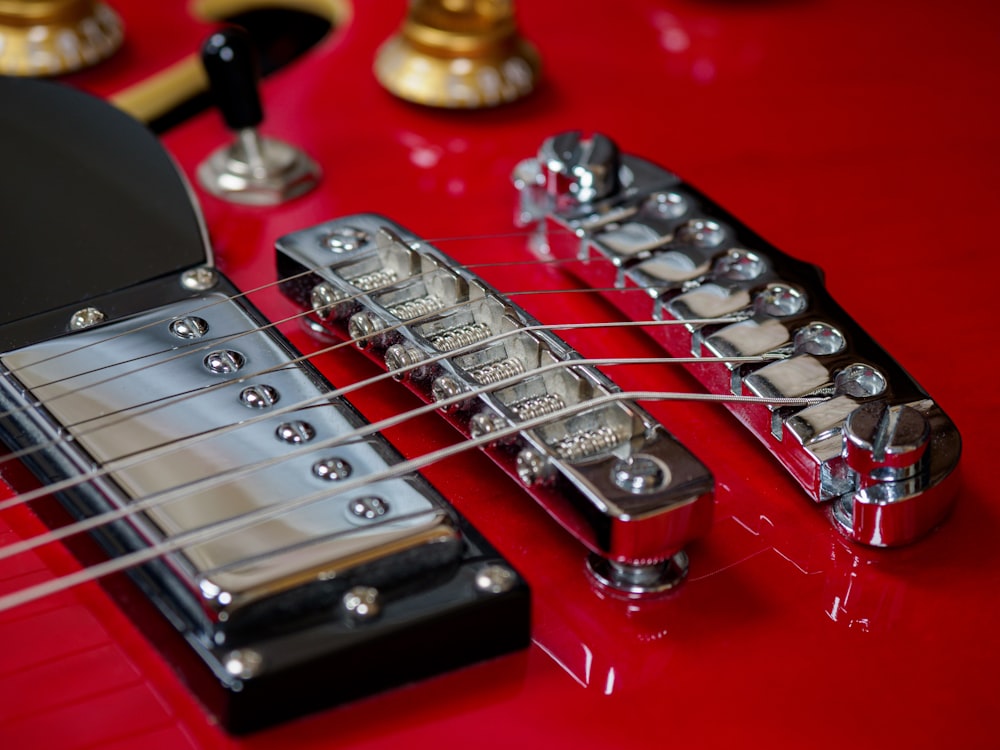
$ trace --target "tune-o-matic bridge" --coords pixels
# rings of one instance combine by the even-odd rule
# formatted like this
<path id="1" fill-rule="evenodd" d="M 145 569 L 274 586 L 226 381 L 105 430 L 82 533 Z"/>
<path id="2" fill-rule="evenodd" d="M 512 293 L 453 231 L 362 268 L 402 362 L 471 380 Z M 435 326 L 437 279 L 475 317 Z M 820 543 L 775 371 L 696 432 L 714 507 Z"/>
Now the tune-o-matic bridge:
<path id="1" fill-rule="evenodd" d="M 767 354 L 780 358 L 771 364 L 693 365 L 689 368 L 711 392 L 777 397 L 824 396 L 822 403 L 801 407 L 735 402 L 728 407 L 766 444 L 815 501 L 831 501 L 834 522 L 853 540 L 875 546 L 895 546 L 919 539 L 942 521 L 953 503 L 961 441 L 955 425 L 919 386 L 826 292 L 817 268 L 783 254 L 673 174 L 637 157 L 620 154 L 616 145 L 602 134 L 587 138 L 571 131 L 546 140 L 537 157 L 520 163 L 513 178 L 521 198 L 520 224 L 535 228 L 531 244 L 541 256 L 595 261 L 573 264 L 574 273 L 593 286 L 636 290 L 635 294 L 608 294 L 609 300 L 635 320 L 700 320 L 683 326 L 656 327 L 650 331 L 672 354 L 717 357 Z M 736 313 L 749 319 L 735 323 L 704 323 L 702 319 L 730 317 Z"/>
<path id="2" fill-rule="evenodd" d="M 710 473 L 649 414 L 633 402 L 617 397 L 618 387 L 557 337 L 477 276 L 399 226 L 375 215 L 359 215 L 327 223 L 283 237 L 277 244 L 284 292 L 298 302 L 313 309 L 318 323 L 357 342 L 426 401 L 442 405 L 449 420 L 467 436 L 482 443 L 490 456 L 504 469 L 521 480 L 538 502 L 592 551 L 591 566 L 599 580 L 633 593 L 664 590 L 685 574 L 687 563 L 681 548 L 708 529 L 712 509 Z"/>

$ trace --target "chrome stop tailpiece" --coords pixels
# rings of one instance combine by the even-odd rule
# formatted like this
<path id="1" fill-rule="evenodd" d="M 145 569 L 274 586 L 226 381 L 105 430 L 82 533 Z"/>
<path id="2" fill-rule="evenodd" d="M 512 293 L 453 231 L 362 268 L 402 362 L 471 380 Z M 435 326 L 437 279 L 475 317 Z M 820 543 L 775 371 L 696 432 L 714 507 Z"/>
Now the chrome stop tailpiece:
<path id="1" fill-rule="evenodd" d="M 623 154 L 608 137 L 567 132 L 545 140 L 537 157 L 519 163 L 513 179 L 520 196 L 519 224 L 534 229 L 530 244 L 540 256 L 603 261 L 573 264 L 573 273 L 590 286 L 645 290 L 646 294 L 609 294 L 606 298 L 633 319 L 687 320 L 746 315 L 749 319 L 736 323 L 696 323 L 652 328 L 650 332 L 671 354 L 719 357 L 770 355 L 779 359 L 767 364 L 690 365 L 690 369 L 711 393 L 779 397 L 823 396 L 823 402 L 806 406 L 776 406 L 759 403 L 734 403 L 727 406 L 769 449 L 816 502 L 828 502 L 832 521 L 853 541 L 884 548 L 913 542 L 940 524 L 954 503 L 961 440 L 955 425 L 921 387 L 829 296 L 818 268 L 783 254 L 675 175 L 643 159 Z"/>

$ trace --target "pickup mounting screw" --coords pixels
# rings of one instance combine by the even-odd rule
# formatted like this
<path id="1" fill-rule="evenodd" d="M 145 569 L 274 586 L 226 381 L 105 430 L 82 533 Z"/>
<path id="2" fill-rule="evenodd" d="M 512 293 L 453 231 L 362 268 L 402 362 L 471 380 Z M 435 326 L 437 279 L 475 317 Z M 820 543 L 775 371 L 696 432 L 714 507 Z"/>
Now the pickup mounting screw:
<path id="1" fill-rule="evenodd" d="M 358 518 L 367 521 L 373 521 L 387 514 L 390 509 L 388 502 L 377 496 L 365 496 L 356 499 L 351 502 L 349 508 L 351 513 Z"/>
<path id="2" fill-rule="evenodd" d="M 345 593 L 342 599 L 343 606 L 347 614 L 355 620 L 368 620 L 377 616 L 381 610 L 380 592 L 375 587 L 367 586 L 355 586 Z"/>
<path id="3" fill-rule="evenodd" d="M 517 575 L 508 567 L 497 564 L 489 564 L 480 569 L 475 575 L 475 586 L 484 593 L 497 594 L 503 593 L 513 588 L 517 581 Z"/>
<path id="4" fill-rule="evenodd" d="M 248 679 L 253 677 L 258 674 L 263 664 L 263 658 L 258 652 L 252 649 L 238 649 L 230 652 L 226 657 L 224 664 L 226 670 L 230 675 L 244 679 Z"/>
<path id="5" fill-rule="evenodd" d="M 190 269 L 182 273 L 180 279 L 181 286 L 185 289 L 191 291 L 206 291 L 214 287 L 218 281 L 218 274 L 214 269 L 203 266 L 196 268 Z"/>
<path id="6" fill-rule="evenodd" d="M 92 307 L 88 307 L 77 311 L 71 316 L 69 323 L 69 330 L 76 331 L 91 327 L 105 321 L 107 316 L 99 309 Z"/>

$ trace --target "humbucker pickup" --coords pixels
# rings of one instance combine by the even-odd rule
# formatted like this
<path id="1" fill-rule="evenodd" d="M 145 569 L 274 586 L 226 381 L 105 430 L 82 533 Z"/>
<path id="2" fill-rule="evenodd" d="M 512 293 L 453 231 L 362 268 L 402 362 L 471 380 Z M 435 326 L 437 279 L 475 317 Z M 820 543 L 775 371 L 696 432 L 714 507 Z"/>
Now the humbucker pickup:
<path id="1" fill-rule="evenodd" d="M 917 540 L 942 522 L 954 502 L 961 441 L 955 425 L 919 385 L 829 295 L 816 268 L 782 253 L 675 175 L 636 156 L 621 154 L 615 143 L 599 133 L 585 139 L 579 132 L 564 132 L 545 141 L 536 157 L 520 163 L 513 178 L 520 196 L 519 223 L 534 230 L 530 243 L 539 256 L 580 259 L 571 272 L 593 287 L 637 290 L 634 294 L 609 293 L 608 299 L 633 320 L 694 320 L 688 325 L 650 328 L 650 334 L 675 356 L 721 357 L 767 355 L 778 359 L 766 364 L 690 365 L 690 369 L 711 393 L 779 397 L 822 396 L 821 402 L 803 407 L 734 402 L 727 407 L 768 447 L 815 502 L 828 502 L 833 522 L 851 539 L 872 546 L 896 546 Z M 736 316 L 746 316 L 742 322 L 704 323 L 704 319 Z"/>
<path id="2" fill-rule="evenodd" d="M 337 335 L 351 339 L 427 402 L 442 405 L 446 416 L 468 439 L 479 441 L 493 460 L 524 484 L 531 495 L 591 551 L 591 569 L 599 581 L 634 594 L 656 592 L 672 586 L 688 568 L 683 546 L 707 532 L 712 514 L 712 479 L 709 471 L 644 410 L 631 401 L 615 396 L 621 389 L 555 335 L 465 267 L 401 227 L 380 216 L 358 214 L 287 235 L 276 244 L 284 293 L 314 313 L 316 322 Z"/>
<path id="3" fill-rule="evenodd" d="M 153 134 L 110 106 L 66 88 L 34 82 L 0 81 L 10 120 L 0 115 L 0 142 L 11 145 L 0 180 L 5 195 L 39 194 L 57 184 L 65 201 L 10 203 L 3 223 L 20 272 L 0 278 L 0 293 L 12 302 L 0 317 L 0 438 L 45 486 L 2 504 L 35 501 L 40 511 L 51 491 L 77 520 L 43 541 L 52 541 L 68 530 L 90 530 L 111 556 L 80 575 L 127 568 L 169 625 L 153 626 L 156 644 L 226 728 L 239 733 L 527 646 L 530 622 L 528 587 L 521 577 L 362 417 L 214 267 L 186 184 Z M 17 606 L 66 578 L 0 597 L 3 606 Z M 0 551 L 34 549 L 30 537 Z"/>

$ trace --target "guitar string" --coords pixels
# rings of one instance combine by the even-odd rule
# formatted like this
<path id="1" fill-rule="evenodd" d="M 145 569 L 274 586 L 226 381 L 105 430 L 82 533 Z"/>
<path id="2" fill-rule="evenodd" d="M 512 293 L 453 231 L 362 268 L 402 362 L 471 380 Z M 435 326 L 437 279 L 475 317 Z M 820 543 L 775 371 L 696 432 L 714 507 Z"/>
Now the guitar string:
<path id="1" fill-rule="evenodd" d="M 202 544 L 273 518 L 279 517 L 331 497 L 331 492 L 327 489 L 291 500 L 276 506 L 262 508 L 176 534 L 162 541 L 70 574 L 63 575 L 0 597 L 1 612 L 138 565 L 196 544 Z M 764 399 L 754 397 L 685 393 L 667 393 L 656 391 L 628 391 L 609 394 L 563 408 L 558 416 L 546 415 L 524 421 L 480 437 L 471 437 L 461 442 L 406 460 L 370 475 L 343 480 L 333 495 L 343 494 L 368 485 L 405 475 L 464 452 L 540 427 L 556 419 L 561 419 L 608 404 L 626 401 L 686 400 L 715 402 L 766 403 L 776 405 L 809 405 L 819 400 L 810 398 Z M 425 405 L 432 410 L 441 407 L 441 403 Z M 331 440 L 312 447 L 322 450 Z M 469 396 L 463 394 L 456 398 L 456 403 Z M 393 519 L 386 519 L 383 523 L 391 523 Z"/>
<path id="2" fill-rule="evenodd" d="M 191 310 L 187 314 L 192 315 L 210 308 L 269 290 L 284 284 L 314 274 L 318 269 L 314 268 L 307 268 L 302 271 L 250 289 L 221 297 L 215 301 L 207 303 Z M 23 367 L 35 366 L 49 361 L 74 354 L 95 346 L 101 346 L 116 339 L 171 322 L 174 318 L 168 317 L 149 322 L 137 327 L 109 336 L 105 339 L 95 341 L 33 361 Z M 610 262 L 603 258 L 583 259 L 579 258 L 549 259 L 536 259 L 463 264 L 462 268 L 473 269 L 515 266 L 556 266 L 582 262 Z M 500 233 L 480 236 L 483 239 L 515 238 L 532 236 L 532 232 L 519 232 L 517 233 Z M 469 237 L 438 238 L 433 240 L 420 240 L 421 244 L 440 243 L 455 241 L 469 241 L 481 238 Z M 573 234 L 570 230 L 557 229 L 554 234 Z M 20 368 L 16 368 L 5 372 L 16 374 Z M 428 272 L 421 272 L 410 277 L 414 278 Z M 350 299 L 366 294 L 362 292 Z M 206 289 L 206 294 L 212 291 Z"/>
<path id="3" fill-rule="evenodd" d="M 33 383 L 32 388 L 36 390 L 99 372 L 159 356 L 169 351 L 178 351 L 175 356 L 159 361 L 152 366 L 168 363 L 199 352 L 208 351 L 222 344 L 300 319 L 307 318 L 316 311 L 307 309 L 283 319 L 205 343 L 195 342 L 183 346 L 146 353 L 139 356 L 89 369 L 42 383 Z M 173 321 L 178 318 L 174 316 L 140 326 L 90 343 L 9 369 L 2 370 L 4 374 L 15 375 L 25 369 L 85 350 L 93 346 L 105 344 L 121 337 Z M 533 295 L 564 294 L 601 294 L 619 292 L 630 293 L 646 291 L 637 287 L 626 288 L 612 287 L 603 288 L 593 287 L 585 288 L 523 290 L 501 293 L 508 297 Z M 0 411 L 0 418 L 11 416 L 45 406 L 53 401 L 74 395 L 81 390 L 105 384 L 117 378 L 125 378 L 136 371 L 128 371 L 97 382 L 89 383 L 81 389 L 65 391 L 44 401 L 35 401 L 7 411 Z M 462 307 L 468 302 L 462 301 L 421 316 L 381 329 L 387 333 L 402 325 L 406 325 Z M 247 293 L 240 293 L 194 309 L 184 314 L 189 315 L 207 308 L 244 297 Z M 369 292 L 359 292 L 339 300 L 337 304 L 348 303 L 364 296 Z M 433 269 L 411 275 L 407 280 L 416 279 L 439 270 Z M 314 273 L 318 269 L 309 269 L 289 278 L 297 278 Z M 486 265 L 526 265 L 517 262 Z M 262 290 L 274 285 L 261 286 L 256 291 Z M 575 259 L 568 262 L 579 262 Z"/>
<path id="4" fill-rule="evenodd" d="M 16 497 L 0 502 L 0 511 L 58 492 L 91 482 L 101 477 L 157 459 L 209 439 L 265 421 L 271 421 L 283 415 L 321 404 L 384 380 L 394 378 L 462 352 L 453 350 L 390 372 L 385 372 L 277 409 L 267 411 L 236 424 L 230 424 L 191 435 L 106 461 L 102 466 L 74 476 L 21 494 Z M 699 362 L 724 364 L 728 361 L 768 361 L 762 357 L 724 359 L 691 357 L 685 358 L 666 357 L 652 358 L 635 358 L 570 359 L 553 363 L 465 393 L 452 400 L 435 402 L 413 410 L 394 415 L 392 424 L 384 420 L 378 424 L 387 427 L 463 400 L 516 384 L 536 375 L 552 370 L 582 366 L 609 366 L 633 364 L 679 364 Z M 307 445 L 298 452 L 231 470 L 262 468 L 321 449 L 320 445 Z M 521 333 L 524 328 L 500 333 L 492 337 L 494 342 Z M 217 478 L 219 484 L 225 484 L 233 478 L 227 472 L 221 472 L 211 478 Z M 470 351 L 481 346 L 486 342 L 478 342 L 463 348 Z M 576 328 L 582 324 L 564 324 L 561 328 Z M 593 328 L 603 326 L 597 322 L 582 326 Z M 9 555 L 4 553 L 5 547 L 0 547 L 0 560 Z M 550 328 L 538 325 L 531 330 Z M 376 432 L 379 428 L 372 428 L 370 433 Z"/>
<path id="5" fill-rule="evenodd" d="M 571 325 L 555 326 L 538 326 L 535 328 L 563 329 L 567 329 L 585 327 L 577 324 L 569 324 Z M 613 361 L 605 359 L 598 362 L 601 364 L 620 364 L 628 360 L 617 361 Z M 564 293 L 569 290 L 539 290 L 538 293 Z M 506 263 L 507 262 L 499 264 L 481 264 L 484 265 L 522 265 L 518 262 Z M 397 415 L 396 419 L 400 421 L 411 417 L 405 414 L 403 415 Z M 626 324 L 643 325 L 644 321 L 635 321 L 637 322 L 628 321 Z M 716 319 L 707 322 L 717 323 L 728 322 L 730 321 L 727 321 Z M 429 411 L 440 407 L 440 404 L 431 404 Z M 654 325 L 663 323 L 666 321 L 649 321 L 649 324 Z M 534 293 L 525 291 L 512 293 L 507 296 L 512 296 L 516 294 Z M 442 356 L 456 356 L 457 352 L 448 352 Z M 585 402 L 586 408 L 593 408 L 593 403 L 591 402 Z M 521 425 L 517 425 L 517 431 L 528 429 Z M 214 346 L 218 345 L 221 342 L 217 340 L 210 343 Z M 717 358 L 708 358 L 717 363 L 721 361 Z M 607 291 L 623 291 L 619 288 L 615 288 Z M 332 398 L 331 394 L 324 394 L 324 398 Z M 233 381 L 228 381 L 225 385 L 233 385 Z M 761 358 L 752 358 L 753 361 L 761 361 Z M 477 348 L 483 346 L 483 342 L 480 341 Z M 426 362 L 422 363 L 419 363 L 415 366 L 419 366 L 427 364 Z M 659 398 L 667 398 L 668 396 L 661 394 Z M 506 383 L 495 386 L 496 387 L 502 387 L 507 384 Z M 805 403 L 800 400 L 794 402 L 798 404 Z M 603 324 L 595 324 L 591 327 L 598 327 Z M 599 291 L 591 289 L 592 290 L 580 290 L 583 291 Z M 54 491 L 50 488 L 47 488 L 48 492 Z M 529 374 L 537 374 L 537 370 L 533 372 Z M 245 379 L 253 376 L 248 374 Z M 242 296 L 247 293 L 243 293 L 236 296 Z M 693 358 L 695 361 L 703 358 Z M 382 376 L 392 376 L 388 373 Z M 669 397 L 677 397 L 677 395 L 675 394 Z M 199 350 L 212 347 L 203 347 Z M 369 477 L 366 481 L 372 481 Z M 579 361 L 574 364 L 581 364 Z M 516 333 L 519 331 L 514 331 L 511 333 Z M 279 368 L 271 368 L 271 370 L 277 369 Z M 705 400 L 715 400 L 710 398 Z M 269 416 L 273 418 L 273 415 L 266 415 Z M 312 311 L 306 311 L 307 314 Z M 305 273 L 309 273 L 308 269 Z M 557 416 L 552 418 L 558 418 L 558 414 Z M 690 360 L 682 360 L 685 361 L 692 361 Z M 280 323 L 284 321 L 279 321 Z M 668 321 L 672 322 L 676 321 Z"/>
<path id="6" fill-rule="evenodd" d="M 223 344 L 298 320 L 307 319 L 315 310 L 307 309 L 282 319 L 206 342 L 201 342 L 176 349 L 164 349 L 41 383 L 31 384 L 32 392 L 109 369 L 138 362 L 174 351 L 178 353 L 142 367 L 143 372 L 199 353 L 216 349 Z M 151 406 L 151 411 L 226 387 L 230 387 L 360 342 L 363 339 L 348 339 L 284 362 L 280 365 L 244 374 L 237 379 L 222 381 L 180 393 L 136 404 L 117 411 L 105 412 L 98 416 L 62 425 L 66 428 L 74 428 L 95 420 L 104 421 L 118 414 L 128 414 L 123 420 L 147 413 L 134 411 L 144 406 Z M 35 399 L 25 404 L 0 412 L 0 419 L 46 407 L 57 401 L 135 374 L 139 370 L 128 370 L 43 399 Z M 380 332 L 385 333 L 467 306 L 466 300 L 411 319 L 387 326 Z M 653 327 L 665 325 L 678 325 L 678 321 L 664 321 L 651 319 L 647 321 L 622 321 L 594 324 L 594 328 L 611 327 Z M 19 459 L 50 446 L 58 441 L 50 440 L 0 456 L 0 466 L 9 461 Z M 603 292 L 617 290 L 593 288 L 588 289 L 572 288 L 563 290 L 530 290 L 506 293 L 508 297 L 533 294 Z M 718 324 L 740 322 L 744 317 L 708 319 L 686 319 L 683 324 Z M 538 326 L 533 330 L 569 330 L 587 325 L 570 324 L 554 327 Z M 97 428 L 102 429 L 120 423 L 112 421 Z M 360 293 L 339 302 L 348 302 L 364 294 Z M 481 342 L 468 349 L 481 347 Z M 451 356 L 457 355 L 453 349 Z"/>

